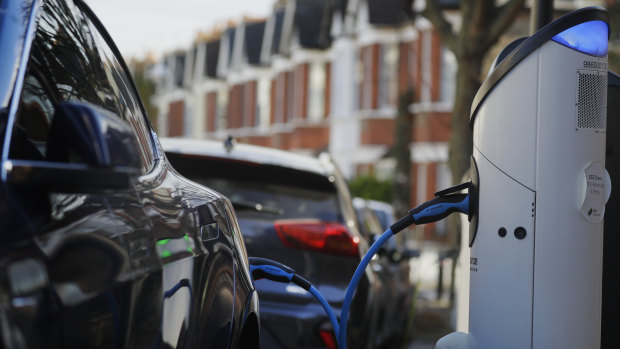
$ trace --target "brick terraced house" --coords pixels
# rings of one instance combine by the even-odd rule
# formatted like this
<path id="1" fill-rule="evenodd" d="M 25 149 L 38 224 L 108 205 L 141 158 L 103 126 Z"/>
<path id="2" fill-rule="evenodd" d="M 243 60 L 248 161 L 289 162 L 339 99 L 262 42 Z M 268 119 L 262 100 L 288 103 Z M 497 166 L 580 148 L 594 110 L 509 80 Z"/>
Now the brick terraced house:
<path id="1" fill-rule="evenodd" d="M 280 0 L 266 19 L 245 18 L 217 33 L 198 40 L 187 50 L 170 53 L 158 62 L 157 91 L 153 101 L 158 109 L 158 133 L 163 136 L 224 140 L 231 135 L 239 142 L 278 148 L 308 154 L 330 152 L 348 178 L 370 173 L 388 178 L 393 172 L 396 161 L 389 156 L 394 140 L 399 95 L 411 88 L 415 94 L 409 108 L 412 118 L 410 207 L 429 199 L 437 189 L 452 185 L 448 163 L 448 144 L 457 62 L 427 19 L 413 14 L 424 1 L 402 0 Z M 448 242 L 445 223 L 438 223 L 421 230 L 424 239 Z M 511 29 L 507 36 L 527 35 L 528 13 L 524 12 Z M 453 23 L 458 26 L 458 0 L 441 0 Z"/>

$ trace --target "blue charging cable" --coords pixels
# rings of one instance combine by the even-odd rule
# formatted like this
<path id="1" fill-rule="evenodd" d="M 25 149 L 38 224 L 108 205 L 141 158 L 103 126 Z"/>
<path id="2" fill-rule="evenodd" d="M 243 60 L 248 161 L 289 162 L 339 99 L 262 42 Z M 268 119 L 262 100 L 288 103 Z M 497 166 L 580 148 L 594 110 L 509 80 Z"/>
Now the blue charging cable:
<path id="1" fill-rule="evenodd" d="M 263 278 L 278 282 L 287 283 L 294 283 L 307 291 L 317 299 L 327 314 L 334 330 L 335 338 L 338 338 L 339 328 L 339 323 L 337 318 L 330 305 L 320 292 L 308 281 L 296 273 L 293 269 L 275 261 L 269 259 L 256 257 L 249 257 L 250 269 L 253 279 L 256 280 Z"/>
<path id="2" fill-rule="evenodd" d="M 296 284 L 306 290 L 318 300 L 326 312 L 334 329 L 334 333 L 338 341 L 338 348 L 346 349 L 346 332 L 349 312 L 354 294 L 366 268 L 374 256 L 389 238 L 413 224 L 419 225 L 438 221 L 455 212 L 471 214 L 476 195 L 473 195 L 474 200 L 470 200 L 470 194 L 455 194 L 454 192 L 464 189 L 472 189 L 471 183 L 464 183 L 436 193 L 435 198 L 410 210 L 408 214 L 389 227 L 371 246 L 359 264 L 347 289 L 343 303 L 340 322 L 339 322 L 329 304 L 316 288 L 308 281 L 299 275 L 292 269 L 278 262 L 264 258 L 250 257 L 250 270 L 255 280 L 263 278 L 279 282 Z"/>
<path id="3" fill-rule="evenodd" d="M 468 214 L 470 210 L 470 202 L 468 194 L 451 194 L 439 196 L 409 211 L 408 215 L 402 218 L 387 229 L 373 244 L 369 249 L 358 266 L 347 289 L 342 307 L 338 338 L 338 346 L 342 349 L 346 348 L 346 334 L 348 317 L 354 293 L 363 275 L 366 268 L 375 254 L 391 236 L 392 236 L 413 224 L 424 224 L 439 221 L 454 212 L 458 212 Z"/>

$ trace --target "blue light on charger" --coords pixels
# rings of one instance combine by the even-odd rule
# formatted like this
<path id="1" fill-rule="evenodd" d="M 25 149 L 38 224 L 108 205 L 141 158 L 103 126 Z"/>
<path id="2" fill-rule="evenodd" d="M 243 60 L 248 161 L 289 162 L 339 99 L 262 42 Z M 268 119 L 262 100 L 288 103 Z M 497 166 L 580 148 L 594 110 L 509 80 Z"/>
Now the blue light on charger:
<path id="1" fill-rule="evenodd" d="M 570 28 L 553 37 L 552 40 L 567 47 L 574 49 L 580 52 L 595 56 L 606 56 L 608 51 L 608 39 L 609 29 L 607 23 L 599 20 L 585 22 Z"/>

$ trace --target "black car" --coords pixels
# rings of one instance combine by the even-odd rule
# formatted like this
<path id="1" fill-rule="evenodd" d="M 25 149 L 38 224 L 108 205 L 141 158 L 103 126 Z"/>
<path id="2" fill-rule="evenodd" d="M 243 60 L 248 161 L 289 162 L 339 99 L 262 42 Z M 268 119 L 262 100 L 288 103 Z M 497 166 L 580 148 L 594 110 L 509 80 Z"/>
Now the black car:
<path id="1" fill-rule="evenodd" d="M 50 0 L 46 1 L 0 0 L 0 346 L 8 348 L 172 348 L 177 347 L 254 348 L 258 346 L 259 322 L 258 301 L 249 272 L 247 255 L 231 203 L 219 194 L 178 175 L 167 161 L 149 122 L 129 71 L 109 35 L 88 7 L 80 0 Z"/>
<path id="2" fill-rule="evenodd" d="M 351 199 L 346 183 L 332 160 L 325 153 L 317 158 L 274 149 L 244 144 L 224 143 L 213 141 L 164 138 L 162 144 L 171 163 L 184 176 L 215 189 L 230 199 L 236 211 L 249 256 L 269 258 L 289 266 L 316 286 L 339 316 L 346 289 L 357 266 L 368 247 L 367 242 L 361 237 Z M 261 348 L 336 348 L 331 326 L 323 309 L 306 291 L 294 285 L 287 285 L 259 279 L 256 284 L 260 301 L 261 319 Z M 379 311 L 376 294 L 380 285 L 369 267 L 357 290 L 349 319 L 349 348 L 375 348 L 378 325 L 375 320 Z"/>

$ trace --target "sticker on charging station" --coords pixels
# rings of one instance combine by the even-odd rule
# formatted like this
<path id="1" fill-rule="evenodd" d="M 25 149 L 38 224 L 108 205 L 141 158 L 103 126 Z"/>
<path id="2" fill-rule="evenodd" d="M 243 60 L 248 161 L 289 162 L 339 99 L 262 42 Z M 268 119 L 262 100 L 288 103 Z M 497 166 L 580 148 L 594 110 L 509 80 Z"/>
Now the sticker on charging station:
<path id="1" fill-rule="evenodd" d="M 611 181 L 608 173 L 604 167 L 600 162 L 592 162 L 584 171 L 584 182 L 582 194 L 582 203 L 580 212 L 590 223 L 598 223 L 604 218 L 605 205 L 611 193 Z"/>

